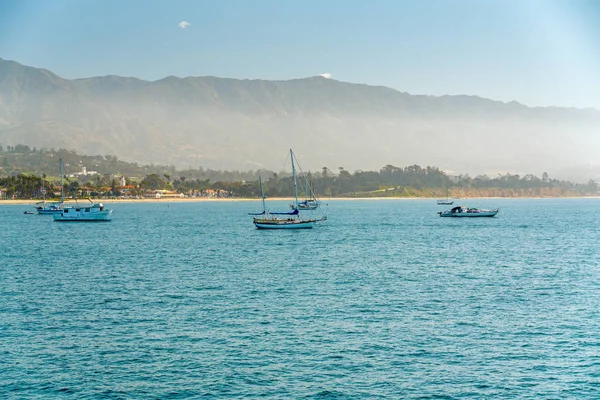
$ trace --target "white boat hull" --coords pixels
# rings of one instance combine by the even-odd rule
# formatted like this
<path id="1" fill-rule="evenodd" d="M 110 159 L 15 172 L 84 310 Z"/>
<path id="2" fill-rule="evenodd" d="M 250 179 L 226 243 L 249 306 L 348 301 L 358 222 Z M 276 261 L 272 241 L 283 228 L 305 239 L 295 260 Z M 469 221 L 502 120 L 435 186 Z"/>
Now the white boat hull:
<path id="1" fill-rule="evenodd" d="M 110 221 L 112 218 L 112 210 L 104 209 L 103 205 L 100 203 L 98 204 L 94 204 L 88 207 L 65 207 L 60 214 L 54 214 L 54 220 L 58 222 L 101 222 Z"/>
<path id="2" fill-rule="evenodd" d="M 300 210 L 316 210 L 318 207 L 318 205 L 299 205 L 298 208 Z"/>
<path id="3" fill-rule="evenodd" d="M 101 212 L 91 213 L 88 215 L 70 215 L 58 214 L 54 214 L 54 220 L 58 222 L 97 222 L 112 221 L 112 210 L 106 210 Z"/>
<path id="4" fill-rule="evenodd" d="M 62 209 L 45 209 L 37 208 L 38 215 L 39 214 L 45 215 L 56 214 L 60 214 L 62 211 Z"/>

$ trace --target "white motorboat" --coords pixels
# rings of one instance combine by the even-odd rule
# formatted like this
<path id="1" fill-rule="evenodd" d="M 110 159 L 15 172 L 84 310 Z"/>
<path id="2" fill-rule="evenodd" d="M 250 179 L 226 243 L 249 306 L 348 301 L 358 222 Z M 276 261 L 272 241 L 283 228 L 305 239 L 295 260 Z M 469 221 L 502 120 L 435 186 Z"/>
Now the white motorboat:
<path id="1" fill-rule="evenodd" d="M 458 206 L 452 208 L 452 209 L 437 213 L 442 217 L 494 217 L 499 211 L 499 209 L 493 209 L 493 210 L 474 208 L 469 208 L 462 206 Z"/>
<path id="2" fill-rule="evenodd" d="M 103 203 L 93 203 L 89 206 L 84 206 L 64 207 L 60 213 L 54 215 L 54 220 L 58 222 L 98 222 L 111 221 L 112 217 L 112 210 L 105 209 Z"/>

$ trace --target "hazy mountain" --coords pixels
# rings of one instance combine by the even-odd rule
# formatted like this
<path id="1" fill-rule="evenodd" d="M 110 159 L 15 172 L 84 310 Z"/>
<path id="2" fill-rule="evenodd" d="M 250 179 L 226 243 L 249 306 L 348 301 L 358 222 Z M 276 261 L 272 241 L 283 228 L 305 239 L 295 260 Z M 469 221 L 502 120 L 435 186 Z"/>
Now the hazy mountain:
<path id="1" fill-rule="evenodd" d="M 186 78 L 168 77 L 154 82 L 115 76 L 68 80 L 47 71 L 0 59 L 0 143 L 7 146 L 22 143 L 32 146 L 73 149 L 88 154 L 113 154 L 125 160 L 147 163 L 169 163 L 181 167 L 200 165 L 213 168 L 244 169 L 263 167 L 278 170 L 286 166 L 287 148 L 294 148 L 305 169 L 317 169 L 326 166 L 334 170 L 341 166 L 347 169 L 377 169 L 387 164 L 402 166 L 410 164 L 435 165 L 445 170 L 474 173 L 517 172 L 550 173 L 575 166 L 593 164 L 600 149 L 600 112 L 594 109 L 548 108 L 530 108 L 515 102 L 504 103 L 473 96 L 415 96 L 388 88 L 348 83 L 317 77 L 285 81 L 241 80 L 208 77 Z"/>

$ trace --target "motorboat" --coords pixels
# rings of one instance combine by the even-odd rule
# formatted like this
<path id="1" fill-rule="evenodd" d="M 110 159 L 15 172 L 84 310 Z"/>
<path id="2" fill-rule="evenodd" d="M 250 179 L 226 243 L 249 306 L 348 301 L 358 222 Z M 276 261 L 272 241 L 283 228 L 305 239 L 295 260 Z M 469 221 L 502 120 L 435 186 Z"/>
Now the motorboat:
<path id="1" fill-rule="evenodd" d="M 91 205 L 87 206 L 64 207 L 60 214 L 54 214 L 54 220 L 58 222 L 98 222 L 111 221 L 112 217 L 112 210 L 105 209 L 103 203 L 92 203 Z"/>
<path id="2" fill-rule="evenodd" d="M 462 206 L 457 206 L 449 210 L 438 212 L 441 217 L 494 217 L 499 211 L 499 209 L 491 209 L 493 210 L 474 208 L 470 208 Z"/>

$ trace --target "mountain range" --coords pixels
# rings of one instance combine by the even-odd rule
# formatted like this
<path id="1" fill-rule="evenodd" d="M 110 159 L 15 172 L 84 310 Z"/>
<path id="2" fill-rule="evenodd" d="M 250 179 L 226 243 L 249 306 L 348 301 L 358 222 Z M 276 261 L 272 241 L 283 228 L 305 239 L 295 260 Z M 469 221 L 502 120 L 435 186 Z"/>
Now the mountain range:
<path id="1" fill-rule="evenodd" d="M 505 103 L 474 96 L 439 96 L 413 95 L 385 87 L 343 82 L 318 76 L 284 81 L 226 79 L 214 77 L 168 77 L 155 81 L 116 76 L 64 79 L 50 71 L 0 59 L 0 144 L 13 145 L 21 143 L 42 148 L 65 148 L 88 154 L 111 154 L 125 160 L 143 163 L 172 164 L 180 168 L 188 166 L 242 170 L 264 168 L 279 170 L 286 168 L 287 150 L 292 147 L 305 169 L 378 169 L 387 164 L 402 166 L 413 164 L 438 166 L 445 171 L 476 174 L 561 172 L 596 174 L 595 161 L 600 149 L 600 110 L 551 107 L 528 107 L 516 102 Z M 577 176 L 580 180 L 593 176 Z"/>

